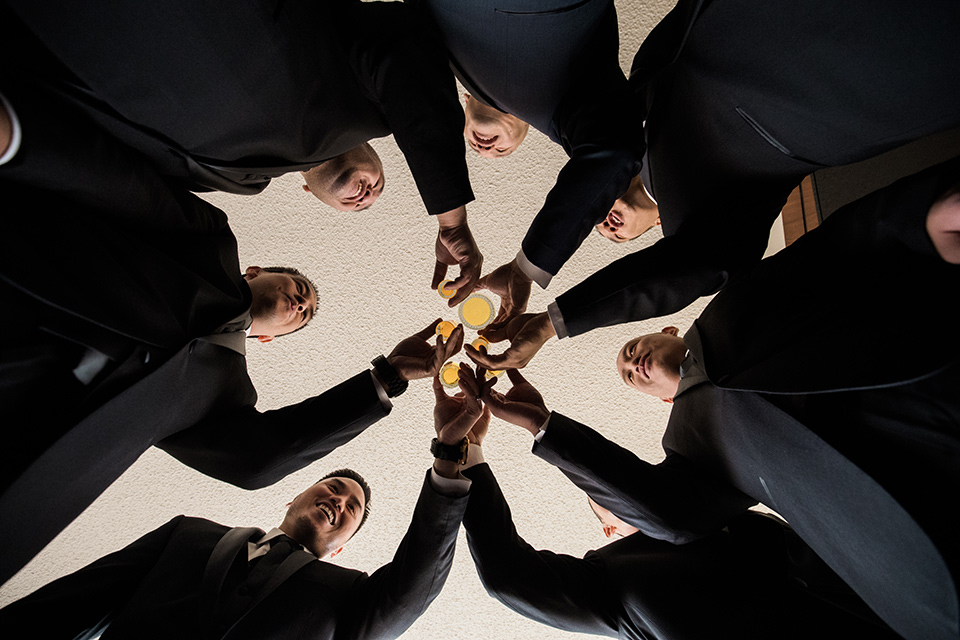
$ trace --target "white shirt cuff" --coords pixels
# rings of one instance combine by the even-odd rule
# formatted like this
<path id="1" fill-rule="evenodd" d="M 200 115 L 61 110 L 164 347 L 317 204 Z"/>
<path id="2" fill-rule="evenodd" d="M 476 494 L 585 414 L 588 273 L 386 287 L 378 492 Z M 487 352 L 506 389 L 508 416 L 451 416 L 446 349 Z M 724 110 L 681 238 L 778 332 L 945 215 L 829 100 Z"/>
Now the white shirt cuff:
<path id="1" fill-rule="evenodd" d="M 539 285 L 542 289 L 546 289 L 550 282 L 553 276 L 547 272 L 533 264 L 525 255 L 521 248 L 516 257 L 516 262 L 518 267 L 526 276 Z"/>
<path id="2" fill-rule="evenodd" d="M 535 437 L 535 442 L 541 442 L 546 432 L 546 430 L 549 424 L 550 418 L 552 415 L 552 411 L 546 419 L 542 425 L 541 425 L 539 430 Z"/>
<path id="3" fill-rule="evenodd" d="M 449 497 L 461 497 L 467 495 L 472 484 L 472 480 L 461 475 L 457 478 L 447 478 L 437 474 L 435 470 L 431 467 L 429 475 L 431 485 L 439 494 Z"/>
<path id="4" fill-rule="evenodd" d="M 558 340 L 559 339 L 567 338 L 568 334 L 566 329 L 564 320 L 556 301 L 548 304 L 547 311 Z"/>

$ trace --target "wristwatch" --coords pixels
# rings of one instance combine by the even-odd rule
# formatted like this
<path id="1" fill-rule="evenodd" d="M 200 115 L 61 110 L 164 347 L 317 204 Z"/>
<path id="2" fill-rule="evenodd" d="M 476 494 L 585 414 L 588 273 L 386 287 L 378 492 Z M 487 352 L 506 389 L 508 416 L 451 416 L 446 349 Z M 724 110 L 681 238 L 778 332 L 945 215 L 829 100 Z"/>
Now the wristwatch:
<path id="1" fill-rule="evenodd" d="M 436 437 L 431 442 L 430 450 L 436 459 L 456 462 L 461 465 L 466 463 L 469 445 L 468 437 L 464 437 L 461 441 L 456 444 L 450 445 L 441 443 Z"/>
<path id="2" fill-rule="evenodd" d="M 386 385 L 387 397 L 392 398 L 397 397 L 406 391 L 408 387 L 408 381 L 402 379 L 397 371 L 382 354 L 372 360 L 371 362 L 380 380 Z"/>

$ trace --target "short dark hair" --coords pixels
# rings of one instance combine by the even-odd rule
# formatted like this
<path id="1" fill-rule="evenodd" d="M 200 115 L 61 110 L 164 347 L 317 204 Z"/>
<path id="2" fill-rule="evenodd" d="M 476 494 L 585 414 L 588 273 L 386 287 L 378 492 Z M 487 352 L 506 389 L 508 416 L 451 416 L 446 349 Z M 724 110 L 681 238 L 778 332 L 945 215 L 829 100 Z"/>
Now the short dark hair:
<path id="1" fill-rule="evenodd" d="M 370 514 L 371 492 L 371 488 L 362 476 L 354 470 L 346 468 L 342 468 L 331 472 L 321 478 L 318 482 L 321 482 L 327 479 L 334 478 L 345 478 L 353 480 L 359 484 L 364 494 L 364 511 L 360 522 L 354 535 L 360 530 Z"/>
<path id="2" fill-rule="evenodd" d="M 301 278 L 313 289 L 315 296 L 318 296 L 318 289 L 312 280 L 306 276 L 299 270 L 295 268 L 282 266 L 273 266 L 271 267 L 262 268 L 262 271 L 273 273 L 282 273 Z M 283 335 L 288 335 L 299 331 L 309 325 L 316 313 L 314 313 L 308 321 L 299 327 Z M 317 303 L 319 306 L 319 299 Z"/>

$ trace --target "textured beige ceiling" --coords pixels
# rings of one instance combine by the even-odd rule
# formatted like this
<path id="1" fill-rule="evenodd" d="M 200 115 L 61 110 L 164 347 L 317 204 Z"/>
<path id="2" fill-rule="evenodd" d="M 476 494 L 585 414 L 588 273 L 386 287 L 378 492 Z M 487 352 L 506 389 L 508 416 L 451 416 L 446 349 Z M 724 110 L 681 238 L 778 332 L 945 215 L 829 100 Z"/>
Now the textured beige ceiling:
<path id="1" fill-rule="evenodd" d="M 240 245 L 241 265 L 296 265 L 319 285 L 319 310 L 309 329 L 265 345 L 248 343 L 248 368 L 260 395 L 260 410 L 287 405 L 316 394 L 369 367 L 369 361 L 439 316 L 456 321 L 456 310 L 449 310 L 430 286 L 436 223 L 426 215 L 411 176 L 392 138 L 373 140 L 389 178 L 386 192 L 369 212 L 346 214 L 332 211 L 301 190 L 298 174 L 278 179 L 260 196 L 249 198 L 214 193 L 207 198 L 228 213 Z M 429 381 L 419 381 L 395 402 L 393 413 L 337 452 L 271 487 L 251 493 L 215 481 L 184 466 L 158 450 L 149 451 L 28 566 L 0 589 L 1 606 L 122 546 L 180 513 L 199 516 L 230 525 L 270 527 L 280 523 L 287 501 L 328 470 L 348 465 L 363 474 L 374 489 L 370 522 L 337 559 L 337 563 L 370 572 L 389 561 L 406 528 L 430 457 L 433 398 Z M 549 407 L 585 422 L 652 463 L 663 459 L 659 441 L 669 413 L 669 406 L 624 387 L 614 370 L 615 353 L 628 338 L 674 324 L 685 330 L 704 306 L 705 300 L 671 317 L 595 331 L 580 338 L 550 342 L 524 372 L 541 391 Z M 578 556 L 606 542 L 581 493 L 555 469 L 530 454 L 531 438 L 528 432 L 494 419 L 484 449 L 512 508 L 518 531 L 534 546 Z M 527 228 L 566 159 L 561 148 L 533 130 L 521 148 L 509 158 L 488 161 L 469 153 L 468 162 L 477 200 L 468 206 L 470 225 L 484 255 L 485 272 L 512 259 Z M 486 595 L 478 579 L 461 530 L 454 566 L 443 593 L 403 638 L 559 638 L 576 637 L 524 619 Z M 545 292 L 534 287 L 529 310 L 540 311 L 558 295 L 612 260 L 655 242 L 660 236 L 657 230 L 623 247 L 593 234 Z M 672 5 L 670 1 L 616 1 L 621 27 L 621 62 L 626 71 L 641 40 Z"/>

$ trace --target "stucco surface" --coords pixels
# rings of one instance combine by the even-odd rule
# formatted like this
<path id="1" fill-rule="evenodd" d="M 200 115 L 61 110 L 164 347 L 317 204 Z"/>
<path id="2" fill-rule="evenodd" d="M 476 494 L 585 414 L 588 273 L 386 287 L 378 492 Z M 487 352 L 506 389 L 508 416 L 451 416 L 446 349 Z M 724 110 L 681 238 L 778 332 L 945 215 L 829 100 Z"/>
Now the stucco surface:
<path id="1" fill-rule="evenodd" d="M 456 316 L 430 287 L 437 224 L 425 214 L 410 173 L 392 138 L 372 142 L 382 159 L 388 179 L 386 192 L 370 211 L 346 214 L 332 211 L 301 190 L 299 174 L 278 179 L 260 196 L 249 198 L 219 194 L 204 196 L 227 212 L 240 243 L 241 265 L 295 265 L 318 283 L 319 310 L 309 328 L 266 345 L 248 342 L 248 368 L 259 393 L 261 410 L 287 405 L 316 394 L 369 367 L 370 360 L 438 317 L 456 321 Z M 396 400 L 393 413 L 337 452 L 271 487 L 250 493 L 207 478 L 157 450 L 149 451 L 24 570 L 0 589 L 0 606 L 127 543 L 181 513 L 204 517 L 229 525 L 274 527 L 282 518 L 287 501 L 327 471 L 346 465 L 364 474 L 373 488 L 372 515 L 366 527 L 335 561 L 368 572 L 389 561 L 408 524 L 423 475 L 431 462 L 433 394 L 427 380 L 412 383 L 408 392 Z M 549 407 L 585 422 L 652 463 L 663 458 L 659 442 L 670 406 L 625 387 L 614 370 L 615 353 L 628 338 L 673 324 L 685 330 L 703 307 L 705 300 L 674 316 L 600 330 L 575 339 L 549 342 L 524 373 L 541 391 Z M 494 419 L 483 449 L 513 510 L 518 531 L 534 546 L 579 556 L 606 541 L 582 494 L 555 469 L 530 454 L 531 436 L 524 430 Z M 507 159 L 485 160 L 470 152 L 468 162 L 477 200 L 468 206 L 470 225 L 484 255 L 484 273 L 513 259 L 524 233 L 566 159 L 560 147 L 533 130 L 521 148 Z M 404 638 L 557 638 L 576 637 L 524 619 L 486 595 L 478 579 L 461 530 L 454 567 L 443 593 Z M 610 261 L 655 242 L 661 235 L 658 229 L 635 241 L 617 247 L 594 233 L 545 292 L 535 287 L 528 308 L 539 312 L 558 295 Z M 642 38 L 671 6 L 670 1 L 617 0 L 621 26 L 621 62 L 626 71 Z"/>

